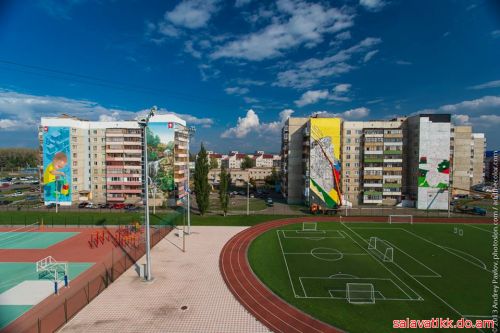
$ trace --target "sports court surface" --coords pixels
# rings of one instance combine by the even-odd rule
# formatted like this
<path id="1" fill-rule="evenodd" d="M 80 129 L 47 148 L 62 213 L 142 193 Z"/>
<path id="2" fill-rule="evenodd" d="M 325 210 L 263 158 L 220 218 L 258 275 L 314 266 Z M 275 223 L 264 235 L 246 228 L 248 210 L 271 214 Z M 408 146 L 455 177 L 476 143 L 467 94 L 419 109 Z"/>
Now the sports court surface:
<path id="1" fill-rule="evenodd" d="M 244 303 L 253 305 L 246 308 L 275 330 L 304 331 L 339 331 L 335 328 L 351 332 L 366 332 L 368 322 L 370 332 L 383 332 L 392 331 L 392 320 L 405 318 L 430 319 L 435 317 L 466 318 L 472 320 L 491 319 L 492 271 L 491 248 L 492 225 L 461 223 L 396 223 L 353 223 L 319 222 L 309 218 L 306 224 L 293 219 L 271 222 L 248 229 L 229 242 L 221 255 L 221 268 L 234 294 Z M 270 295 L 258 283 L 263 283 L 279 297 Z M 324 325 L 313 322 L 304 312 L 320 320 Z M 286 329 L 278 322 L 277 317 L 290 324 Z M 245 259 L 247 251 L 251 269 L 246 267 Z"/>
<path id="2" fill-rule="evenodd" d="M 45 228 L 36 223 L 27 226 L 10 228 L 0 228 L 0 282 L 0 329 L 3 329 L 38 304 L 54 297 L 55 281 L 58 281 L 58 287 L 60 291 L 64 290 L 64 275 L 66 274 L 71 287 L 71 282 L 92 266 L 96 260 L 105 253 L 103 248 L 90 253 L 87 241 L 89 229 L 81 228 Z M 51 270 L 37 270 L 37 262 L 50 256 L 58 260 L 51 265 Z"/>

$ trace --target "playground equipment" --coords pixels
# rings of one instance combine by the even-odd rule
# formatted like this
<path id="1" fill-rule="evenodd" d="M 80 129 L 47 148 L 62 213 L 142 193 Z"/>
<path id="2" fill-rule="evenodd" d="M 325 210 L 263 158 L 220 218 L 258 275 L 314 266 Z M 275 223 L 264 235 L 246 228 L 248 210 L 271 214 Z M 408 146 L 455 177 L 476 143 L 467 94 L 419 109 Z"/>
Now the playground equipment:
<path id="1" fill-rule="evenodd" d="M 135 247 L 139 246 L 142 238 L 143 230 L 141 227 L 140 223 L 136 222 L 129 225 L 121 226 L 123 225 L 118 226 L 114 231 L 109 229 L 105 230 L 95 231 L 90 234 L 88 242 L 91 248 L 97 248 L 101 245 L 103 245 L 107 242 L 111 241 L 115 247 Z"/>
<path id="2" fill-rule="evenodd" d="M 51 279 L 54 283 L 54 293 L 58 294 L 59 287 L 59 283 L 64 282 L 64 286 L 67 287 L 69 286 L 68 273 L 68 262 L 59 262 L 52 257 L 53 256 L 48 256 L 36 262 L 36 271 L 40 279 Z"/>

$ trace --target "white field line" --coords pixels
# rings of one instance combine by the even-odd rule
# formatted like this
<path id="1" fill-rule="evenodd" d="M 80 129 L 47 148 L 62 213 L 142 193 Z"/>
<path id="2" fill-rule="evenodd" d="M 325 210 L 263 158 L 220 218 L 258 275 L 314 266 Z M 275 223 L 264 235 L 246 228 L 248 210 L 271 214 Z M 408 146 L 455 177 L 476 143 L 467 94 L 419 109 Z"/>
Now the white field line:
<path id="1" fill-rule="evenodd" d="M 288 265 L 286 258 L 286 257 L 284 254 L 283 246 L 282 245 L 280 236 L 279 232 L 281 231 L 277 230 L 277 235 L 281 250 L 282 255 L 286 266 L 290 282 L 291 286 L 295 296 L 297 296 L 297 294 L 294 287 Z"/>
<path id="2" fill-rule="evenodd" d="M 435 275 L 414 275 L 412 276 L 428 277 L 432 277 L 441 278 L 442 276 L 420 261 L 406 252 L 401 249 L 390 242 L 386 240 L 383 240 L 392 247 L 403 253 L 421 265 L 425 267 L 431 272 Z"/>
<path id="3" fill-rule="evenodd" d="M 403 281 L 393 272 L 382 262 L 376 257 L 366 249 L 362 246 L 347 233 L 345 233 L 347 236 L 361 248 L 371 256 L 378 263 L 383 267 L 392 275 L 410 290 L 416 295 L 420 298 L 422 297 L 410 287 Z M 408 295 L 405 291 L 400 288 L 403 292 L 409 299 L 413 299 L 412 297 Z M 351 230 L 351 231 L 355 234 L 365 242 L 366 242 L 364 239 L 355 232 Z M 346 228 L 350 230 L 350 228 L 349 227 L 344 225 Z"/>
<path id="4" fill-rule="evenodd" d="M 423 287 L 451 309 L 461 317 L 465 317 L 462 314 L 447 302 L 439 296 L 428 287 L 417 279 L 411 275 L 398 265 L 394 262 L 393 263 L 403 271 L 415 281 Z M 355 232 L 356 231 L 351 231 L 354 233 L 358 235 L 358 237 L 362 237 Z M 350 228 L 346 226 L 346 228 L 348 228 L 349 229 Z M 411 233 L 409 234 L 413 234 L 414 235 L 415 234 Z"/>
<path id="5" fill-rule="evenodd" d="M 472 228 L 476 229 L 489 233 L 493 234 L 493 232 L 489 230 L 475 226 L 471 224 L 460 224 L 463 225 L 468 226 Z"/>
<path id="6" fill-rule="evenodd" d="M 442 249 L 447 252 L 457 257 L 462 259 L 479 268 L 488 272 L 492 273 L 492 271 L 488 270 L 488 269 L 477 264 L 451 251 L 445 247 L 435 243 L 427 239 L 408 230 L 404 228 L 397 228 L 375 227 L 355 227 L 351 228 L 346 226 L 348 228 L 352 230 L 355 229 L 362 229 L 385 230 L 400 230 L 405 231 L 405 232 L 410 234 L 415 237 L 425 241 L 437 247 Z M 482 261 L 467 253 L 459 250 L 456 250 L 476 259 L 481 262 L 483 262 Z"/>
<path id="7" fill-rule="evenodd" d="M 483 268 L 489 272 L 490 272 L 487 268 L 487 266 L 483 261 L 468 253 L 460 250 L 449 247 L 441 246 L 443 249 L 447 249 L 451 251 L 455 251 L 461 253 L 474 259 L 481 263 L 483 266 Z M 462 259 L 466 260 L 465 258 Z M 460 256 L 459 256 L 459 257 L 463 258 Z"/>
<path id="8" fill-rule="evenodd" d="M 482 267 L 479 265 L 449 250 L 450 248 L 445 247 L 441 245 L 439 245 L 423 237 L 412 232 L 402 228 L 402 230 L 406 230 L 405 231 L 410 234 L 435 246 L 442 249 L 447 252 L 465 261 L 466 261 L 475 266 L 490 273 L 494 273 L 493 272 L 484 267 Z M 453 249 L 454 250 L 468 255 L 476 259 L 480 262 L 482 263 L 482 261 L 467 253 L 459 250 Z"/>

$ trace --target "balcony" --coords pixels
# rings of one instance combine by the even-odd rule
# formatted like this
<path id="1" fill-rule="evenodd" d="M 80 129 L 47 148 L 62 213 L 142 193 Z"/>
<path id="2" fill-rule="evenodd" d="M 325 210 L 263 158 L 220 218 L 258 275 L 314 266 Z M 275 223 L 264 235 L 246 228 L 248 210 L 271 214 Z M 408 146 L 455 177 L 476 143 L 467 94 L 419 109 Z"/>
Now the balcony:
<path id="1" fill-rule="evenodd" d="M 383 163 L 383 159 L 382 157 L 378 158 L 366 158 L 365 156 L 364 161 L 366 163 Z"/>
<path id="2" fill-rule="evenodd" d="M 381 183 L 363 183 L 363 186 L 366 187 L 378 188 L 382 188 L 383 184 Z"/>
<path id="3" fill-rule="evenodd" d="M 402 154 L 402 150 L 384 150 L 383 153 L 385 155 L 400 155 Z"/>
<path id="4" fill-rule="evenodd" d="M 402 186 L 402 184 L 396 183 L 384 183 L 383 186 L 383 188 L 401 188 Z"/>

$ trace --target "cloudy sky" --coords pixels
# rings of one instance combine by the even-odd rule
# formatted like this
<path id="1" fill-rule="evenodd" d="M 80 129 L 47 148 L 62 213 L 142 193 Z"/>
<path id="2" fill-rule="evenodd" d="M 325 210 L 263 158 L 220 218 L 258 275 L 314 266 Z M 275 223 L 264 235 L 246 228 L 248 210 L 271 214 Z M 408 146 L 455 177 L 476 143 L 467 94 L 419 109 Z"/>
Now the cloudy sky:
<path id="1" fill-rule="evenodd" d="M 175 112 L 197 128 L 194 146 L 204 141 L 210 149 L 221 151 L 232 149 L 279 151 L 281 124 L 290 116 L 307 116 L 315 113 L 340 116 L 352 120 L 384 119 L 421 112 L 450 112 L 457 124 L 473 124 L 475 131 L 487 133 L 488 149 L 500 149 L 500 136 L 496 133 L 500 123 L 500 4 L 493 0 L 366 0 L 322 1 L 285 0 L 271 1 L 241 0 L 123 1 L 61 0 L 17 1 L 2 0 L 0 4 L 0 146 L 36 146 L 36 129 L 40 117 L 65 113 L 88 119 L 131 119 L 155 104 L 163 111 Z"/>

